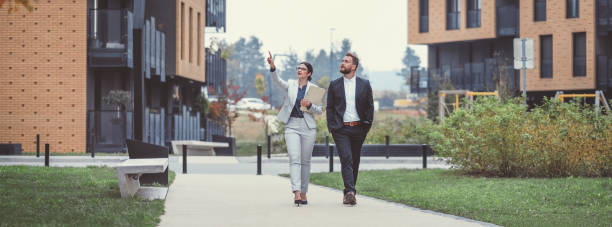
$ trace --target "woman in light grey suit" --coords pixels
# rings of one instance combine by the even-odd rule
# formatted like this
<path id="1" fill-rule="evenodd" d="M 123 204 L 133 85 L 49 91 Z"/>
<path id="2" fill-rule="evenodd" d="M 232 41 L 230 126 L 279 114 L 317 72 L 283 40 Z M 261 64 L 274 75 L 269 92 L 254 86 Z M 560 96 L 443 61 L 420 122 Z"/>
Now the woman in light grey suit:
<path id="1" fill-rule="evenodd" d="M 304 98 L 309 88 L 316 85 L 310 82 L 313 70 L 311 64 L 307 62 L 300 63 L 297 68 L 297 80 L 293 79 L 286 81 L 282 80 L 277 73 L 271 54 L 267 60 L 270 66 L 271 75 L 274 81 L 281 89 L 286 94 L 280 111 L 277 116 L 278 120 L 285 124 L 285 139 L 289 156 L 291 187 L 294 194 L 294 203 L 298 206 L 307 204 L 307 195 L 310 173 L 310 164 L 316 133 L 316 122 L 313 115 L 322 113 L 322 107 L 313 104 Z M 306 110 L 302 111 L 300 107 L 304 107 Z"/>

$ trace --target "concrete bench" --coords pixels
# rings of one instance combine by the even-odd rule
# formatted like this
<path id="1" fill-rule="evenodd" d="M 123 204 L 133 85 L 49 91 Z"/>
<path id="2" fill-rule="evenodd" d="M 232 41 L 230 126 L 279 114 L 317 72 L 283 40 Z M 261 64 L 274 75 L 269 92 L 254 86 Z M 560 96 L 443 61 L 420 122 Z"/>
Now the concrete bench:
<path id="1" fill-rule="evenodd" d="M 139 197 L 151 200 L 154 199 L 164 199 L 168 189 L 164 187 L 140 187 L 139 177 L 145 173 L 161 173 L 165 172 L 168 166 L 168 158 L 145 158 L 143 159 L 128 159 L 115 166 L 118 179 L 118 183 L 122 198 L 131 197 L 135 195 Z"/>
<path id="2" fill-rule="evenodd" d="M 175 155 L 181 155 L 183 150 L 182 145 L 187 145 L 187 155 L 195 155 L 214 156 L 216 155 L 214 149 L 216 147 L 221 148 L 225 148 L 229 147 L 229 143 L 219 142 L 200 141 L 194 140 L 176 140 L 170 141 Z"/>

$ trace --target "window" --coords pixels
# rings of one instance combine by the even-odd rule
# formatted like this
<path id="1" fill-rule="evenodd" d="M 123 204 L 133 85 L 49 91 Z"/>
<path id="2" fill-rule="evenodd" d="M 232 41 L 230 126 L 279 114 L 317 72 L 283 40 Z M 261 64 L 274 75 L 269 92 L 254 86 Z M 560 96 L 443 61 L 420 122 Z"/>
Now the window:
<path id="1" fill-rule="evenodd" d="M 586 76 L 586 34 L 585 32 L 582 32 L 578 33 L 573 33 L 573 76 Z"/>
<path id="2" fill-rule="evenodd" d="M 567 0 L 566 9 L 567 7 L 567 18 L 579 18 L 579 0 Z"/>
<path id="3" fill-rule="evenodd" d="M 189 11 L 189 62 L 192 63 L 192 53 L 193 47 L 192 43 L 193 35 L 192 18 L 193 20 L 192 13 L 193 15 L 193 10 L 190 6 Z"/>
<path id="4" fill-rule="evenodd" d="M 419 32 L 424 33 L 424 32 L 428 32 L 428 0 L 420 0 L 419 3 Z"/>
<path id="5" fill-rule="evenodd" d="M 200 12 L 198 12 L 197 17 L 197 63 L 198 67 L 200 65 L 201 57 L 201 41 L 202 43 L 201 36 L 201 21 L 200 23 L 201 17 Z"/>
<path id="6" fill-rule="evenodd" d="M 541 78 L 552 78 L 553 76 L 553 56 L 552 35 L 543 35 L 545 36 L 540 36 L 540 57 L 541 61 L 540 64 L 541 74 Z"/>
<path id="7" fill-rule="evenodd" d="M 546 21 L 546 0 L 535 0 L 534 3 L 534 21 Z"/>
<path id="8" fill-rule="evenodd" d="M 180 46 L 181 60 L 184 60 L 184 32 L 185 28 L 184 27 L 184 4 L 185 3 L 181 2 L 180 23 L 181 23 L 180 28 L 181 29 L 180 34 Z"/>
<path id="9" fill-rule="evenodd" d="M 450 30 L 459 29 L 460 13 L 460 0 L 448 0 L 446 1 L 447 5 L 446 4 L 447 12 L 447 30 Z"/>
<path id="10" fill-rule="evenodd" d="M 467 27 L 469 28 L 473 28 L 480 27 L 481 25 L 481 0 L 467 0 L 467 22 Z"/>

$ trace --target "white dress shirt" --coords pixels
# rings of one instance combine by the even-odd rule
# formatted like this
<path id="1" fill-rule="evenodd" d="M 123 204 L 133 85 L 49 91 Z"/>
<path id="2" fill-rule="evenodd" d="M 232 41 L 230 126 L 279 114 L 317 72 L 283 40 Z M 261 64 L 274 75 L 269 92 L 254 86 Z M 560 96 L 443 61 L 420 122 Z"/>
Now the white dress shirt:
<path id="1" fill-rule="evenodd" d="M 356 87 L 356 79 L 354 75 L 353 78 L 349 79 L 343 76 L 344 86 L 345 97 L 346 103 L 346 107 L 345 112 L 343 116 L 343 121 L 346 122 L 359 121 L 360 119 L 357 112 L 355 99 Z"/>

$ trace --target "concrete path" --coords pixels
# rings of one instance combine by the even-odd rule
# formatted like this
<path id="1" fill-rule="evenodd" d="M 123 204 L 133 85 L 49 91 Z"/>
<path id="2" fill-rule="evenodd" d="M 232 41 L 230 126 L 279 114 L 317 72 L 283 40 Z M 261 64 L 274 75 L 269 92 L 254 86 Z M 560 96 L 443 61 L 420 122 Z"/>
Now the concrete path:
<path id="1" fill-rule="evenodd" d="M 356 196 L 358 204 L 352 207 L 341 204 L 342 198 L 342 191 L 310 184 L 309 190 L 309 205 L 296 207 L 292 204 L 293 199 L 288 178 L 268 175 L 258 176 L 254 175 L 194 174 L 177 174 L 176 178 L 169 190 L 165 204 L 165 213 L 161 218 L 160 226 L 313 226 L 317 227 L 326 226 L 451 226 L 455 227 L 466 226 L 492 226 L 492 225 L 459 217 L 421 210 L 360 195 Z"/>

